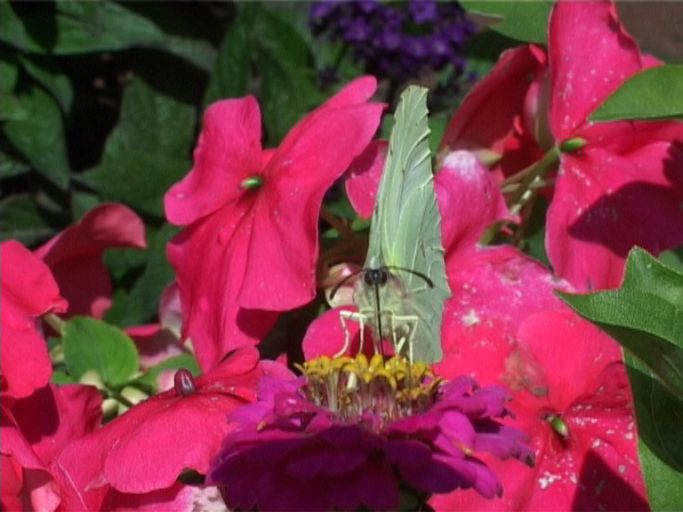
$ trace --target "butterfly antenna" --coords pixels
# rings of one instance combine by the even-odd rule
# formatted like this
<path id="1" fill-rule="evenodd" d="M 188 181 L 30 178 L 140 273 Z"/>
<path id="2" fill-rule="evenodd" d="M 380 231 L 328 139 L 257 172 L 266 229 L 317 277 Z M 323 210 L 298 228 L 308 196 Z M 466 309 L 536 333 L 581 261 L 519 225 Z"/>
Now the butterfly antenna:
<path id="1" fill-rule="evenodd" d="M 397 270 L 404 271 L 421 278 L 425 281 L 430 288 L 434 287 L 433 281 L 426 275 L 420 272 L 405 267 L 395 266 L 387 266 L 386 269 L 393 270 Z"/>
<path id="2" fill-rule="evenodd" d="M 339 289 L 341 287 L 352 278 L 363 272 L 366 269 L 360 269 L 347 276 L 344 278 L 338 283 L 335 286 L 332 290 L 330 294 L 329 300 L 331 301 L 332 300 Z"/>
<path id="3" fill-rule="evenodd" d="M 377 348 L 379 348 L 379 352 L 384 360 L 383 339 L 384 339 L 381 321 L 380 297 L 379 290 L 379 284 L 374 282 L 374 287 L 376 303 L 376 318 L 378 333 L 379 338 Z"/>

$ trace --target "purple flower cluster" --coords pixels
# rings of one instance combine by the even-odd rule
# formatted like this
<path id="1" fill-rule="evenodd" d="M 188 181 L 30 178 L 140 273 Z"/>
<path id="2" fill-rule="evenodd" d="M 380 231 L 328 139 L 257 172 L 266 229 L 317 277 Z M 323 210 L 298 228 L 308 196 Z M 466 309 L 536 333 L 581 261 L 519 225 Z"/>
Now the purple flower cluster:
<path id="1" fill-rule="evenodd" d="M 310 11 L 310 24 L 314 33 L 327 35 L 333 40 L 340 40 L 351 47 L 355 58 L 364 63 L 367 71 L 376 75 L 400 80 L 416 76 L 424 69 L 440 70 L 448 64 L 452 64 L 458 76 L 463 71 L 465 61 L 461 54 L 462 48 L 474 31 L 472 23 L 465 18 L 463 9 L 455 2 L 439 2 L 435 0 L 410 0 L 406 2 L 389 3 L 376 0 L 323 0 L 312 4 Z"/>
<path id="2" fill-rule="evenodd" d="M 363 372 L 348 371 L 349 366 L 358 368 L 357 362 L 352 359 L 328 373 L 327 386 L 310 373 L 306 377 L 286 379 L 264 378 L 259 388 L 258 401 L 235 410 L 230 419 L 239 426 L 226 439 L 208 475 L 208 482 L 219 485 L 229 509 L 288 510 L 356 510 L 363 506 L 373 510 L 397 510 L 401 488 L 408 487 L 418 495 L 450 492 L 458 488 L 473 488 L 484 496 L 491 498 L 503 492 L 498 478 L 475 454 L 486 452 L 503 459 L 512 457 L 531 463 L 532 453 L 522 442 L 523 433 L 493 420 L 505 415 L 505 391 L 499 387 L 479 388 L 471 378 L 463 377 L 446 384 L 434 379 L 418 386 L 404 386 L 388 364 L 385 368 L 360 361 Z"/>

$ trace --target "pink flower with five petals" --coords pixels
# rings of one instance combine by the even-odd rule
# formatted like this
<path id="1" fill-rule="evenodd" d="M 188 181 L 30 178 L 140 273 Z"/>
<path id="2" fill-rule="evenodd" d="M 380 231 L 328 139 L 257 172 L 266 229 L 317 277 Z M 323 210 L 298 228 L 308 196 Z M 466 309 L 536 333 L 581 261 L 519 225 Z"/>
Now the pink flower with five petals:
<path id="1" fill-rule="evenodd" d="M 544 150 L 572 139 L 580 139 L 586 143 L 580 150 L 560 154 L 553 196 L 547 215 L 546 248 L 556 273 L 569 281 L 579 290 L 614 287 L 620 283 L 628 250 L 637 244 L 655 253 L 683 244 L 683 213 L 679 206 L 683 196 L 683 122 L 631 122 L 592 123 L 588 117 L 626 80 L 643 69 L 659 64 L 655 59 L 641 54 L 636 44 L 620 23 L 613 2 L 596 0 L 583 2 L 560 1 L 555 4 L 550 18 L 548 52 L 535 45 L 517 48 L 504 53 L 496 67 L 470 94 L 452 120 L 444 137 L 444 147 L 476 149 L 485 158 L 488 152 L 495 153 L 493 169 L 501 179 L 538 161 Z"/>
<path id="2" fill-rule="evenodd" d="M 324 193 L 366 147 L 378 127 L 383 105 L 367 102 L 377 88 L 375 78 L 365 77 L 356 80 L 296 125 L 275 151 L 261 148 L 261 119 L 258 105 L 253 97 L 220 101 L 210 106 L 205 113 L 204 124 L 195 153 L 195 165 L 185 179 L 172 187 L 165 197 L 166 214 L 171 223 L 188 226 L 168 246 L 168 256 L 176 270 L 182 305 L 184 334 L 191 338 L 201 366 L 208 371 L 231 349 L 257 343 L 273 324 L 279 312 L 302 305 L 313 298 L 316 290 L 315 269 L 318 252 L 318 215 Z"/>

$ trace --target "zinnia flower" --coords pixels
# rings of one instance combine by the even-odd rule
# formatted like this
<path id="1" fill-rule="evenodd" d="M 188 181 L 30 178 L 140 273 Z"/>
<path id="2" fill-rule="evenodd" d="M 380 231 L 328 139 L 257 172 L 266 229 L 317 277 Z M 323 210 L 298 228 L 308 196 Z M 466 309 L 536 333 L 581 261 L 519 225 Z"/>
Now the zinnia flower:
<path id="1" fill-rule="evenodd" d="M 208 476 L 208 482 L 220 485 L 228 508 L 271 510 L 354 510 L 364 506 L 376 510 L 396 509 L 400 504 L 401 492 L 409 488 L 420 501 L 428 494 L 449 492 L 459 488 L 472 488 L 489 499 L 502 493 L 502 487 L 496 476 L 477 456 L 482 451 L 503 459 L 514 456 L 531 464 L 531 453 L 522 442 L 523 435 L 516 429 L 503 426 L 493 419 L 506 415 L 504 389 L 496 386 L 480 389 L 470 377 L 461 377 L 446 383 L 435 377 L 426 365 L 395 357 L 386 361 L 377 353 L 369 360 L 361 354 L 354 357 L 316 358 L 304 364 L 302 378 L 264 378 L 260 384 L 257 402 L 235 410 L 230 419 L 239 426 L 225 440 Z"/>

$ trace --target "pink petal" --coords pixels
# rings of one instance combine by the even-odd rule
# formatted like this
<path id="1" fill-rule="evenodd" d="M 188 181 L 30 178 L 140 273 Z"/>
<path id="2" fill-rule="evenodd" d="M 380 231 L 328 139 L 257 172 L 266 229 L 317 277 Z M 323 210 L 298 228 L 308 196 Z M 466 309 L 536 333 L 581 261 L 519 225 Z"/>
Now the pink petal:
<path id="1" fill-rule="evenodd" d="M 638 244 L 655 254 L 683 243 L 683 211 L 679 208 L 683 196 L 683 186 L 673 187 L 669 179 L 681 180 L 681 174 L 676 163 L 681 160 L 681 153 L 672 153 L 673 146 L 663 141 L 645 146 L 624 157 L 595 148 L 578 155 L 563 155 L 561 163 L 561 172 L 556 184 L 555 195 L 548 212 L 546 243 L 549 257 L 557 273 L 571 282 L 581 291 L 618 286 L 621 281 L 626 255 L 631 247 Z"/>
<path id="2" fill-rule="evenodd" d="M 365 78 L 355 81 L 327 103 L 304 118 L 288 135 L 275 153 L 265 152 L 259 155 L 259 164 L 267 167 L 231 167 L 232 191 L 245 177 L 259 175 L 264 179 L 260 187 L 220 196 L 212 205 L 213 211 L 202 210 L 201 214 L 212 213 L 200 219 L 198 215 L 180 218 L 170 213 L 174 221 L 196 221 L 169 244 L 168 255 L 177 273 L 184 319 L 183 332 L 193 340 L 201 367 L 207 370 L 231 349 L 257 343 L 273 325 L 278 313 L 262 311 L 282 311 L 304 304 L 315 296 L 315 269 L 318 252 L 318 215 L 324 192 L 346 169 L 355 156 L 363 150 L 377 129 L 382 105 L 363 103 L 374 89 L 374 79 Z M 209 155 L 214 145 L 206 145 L 207 159 L 220 163 L 230 156 L 218 142 L 218 156 Z M 223 189 L 211 181 L 211 191 Z M 239 180 L 232 179 L 239 172 Z"/>
<path id="3" fill-rule="evenodd" d="M 261 139 L 261 119 L 259 107 L 254 97 L 248 96 L 241 99 L 231 99 L 219 101 L 208 107 L 204 115 L 203 126 L 194 154 L 194 166 L 187 176 L 168 191 L 164 199 L 166 215 L 170 222 L 179 225 L 187 225 L 219 209 L 224 205 L 237 200 L 243 192 L 240 185 L 246 177 L 260 175 L 262 170 Z"/>
<path id="4" fill-rule="evenodd" d="M 18 242 L 11 240 L 0 244 L 2 264 L 1 275 L 2 354 L 1 362 L 2 378 L 2 390 L 18 398 L 30 395 L 34 390 L 44 386 L 48 381 L 52 372 L 52 366 L 48 356 L 47 345 L 37 329 L 38 317 L 50 311 L 63 312 L 67 306 L 66 301 L 61 297 L 56 283 L 48 267 Z"/>
<path id="5" fill-rule="evenodd" d="M 314 298 L 316 287 L 315 271 L 318 254 L 318 216 L 324 193 L 347 169 L 355 157 L 363 151 L 377 130 L 383 106 L 379 104 L 357 104 L 341 106 L 334 102 L 334 107 L 324 105 L 300 122 L 307 130 L 292 130 L 297 136 L 287 136 L 264 172 L 266 181 L 254 207 L 254 228 L 250 235 L 245 273 L 238 300 L 242 307 L 281 311 L 302 305 Z"/>
<path id="6" fill-rule="evenodd" d="M 585 124 L 590 113 L 630 76 L 643 68 L 638 47 L 619 21 L 614 3 L 605 1 L 578 2 L 566 1 L 556 3 L 550 18 L 548 47 L 552 82 L 551 129 L 557 140 L 561 141 L 573 135 L 577 128 Z"/>
<path id="7" fill-rule="evenodd" d="M 445 156 L 442 166 L 435 175 L 435 186 L 442 225 L 443 244 L 448 259 L 458 259 L 460 252 L 474 250 L 485 229 L 496 221 L 510 218 L 503 196 L 490 174 L 473 153 L 463 150 L 455 150 Z"/>
<path id="8" fill-rule="evenodd" d="M 375 204 L 375 200 L 385 161 L 388 145 L 387 141 L 375 140 L 370 143 L 365 150 L 351 164 L 348 170 L 345 185 L 347 195 L 351 204 L 360 217 L 371 218 Z"/>
<path id="9" fill-rule="evenodd" d="M 111 304 L 111 284 L 108 272 L 100 259 L 105 249 L 118 247 L 146 248 L 144 223 L 130 208 L 120 204 L 104 204 L 92 209 L 76 224 L 61 232 L 35 251 L 35 254 L 44 260 L 53 272 L 63 294 L 69 301 L 69 314 L 88 314 L 100 319 Z"/>
<path id="10" fill-rule="evenodd" d="M 470 491 L 460 492 L 434 498 L 430 503 L 438 510 L 570 510 L 646 510 L 645 491 L 637 460 L 637 436 L 634 431 L 630 393 L 619 350 L 615 342 L 593 326 L 565 309 L 543 311 L 530 316 L 522 323 L 516 336 L 527 360 L 526 364 L 505 365 L 505 373 L 499 380 L 516 393 L 509 405 L 515 414 L 515 419 L 508 421 L 527 433 L 536 456 L 536 467 L 531 469 L 483 455 L 479 455 L 501 479 L 504 490 L 503 499 L 488 501 Z M 560 413 L 569 430 L 569 442 L 563 442 L 552 430 L 546 418 L 549 413 Z M 477 370 L 490 363 L 482 359 L 471 359 Z M 520 374 L 519 369 L 532 369 L 533 373 Z"/>
<path id="11" fill-rule="evenodd" d="M 497 383 L 505 370 L 505 361 L 511 352 L 518 327 L 525 317 L 535 312 L 550 308 L 562 307 L 560 301 L 554 294 L 554 289 L 567 289 L 567 283 L 554 280 L 550 273 L 539 264 L 511 247 L 502 246 L 481 249 L 469 253 L 467 257 L 449 260 L 448 272 L 452 298 L 447 301 L 443 317 L 442 338 L 444 357 L 435 367 L 436 372 L 443 377 L 452 378 L 464 374 L 472 374 L 481 385 Z"/>
<path id="12" fill-rule="evenodd" d="M 450 122 L 440 145 L 450 150 L 463 149 L 472 151 L 490 150 L 504 158 L 494 167 L 505 175 L 513 174 L 534 162 L 541 154 L 533 138 L 533 134 L 525 130 L 522 120 L 531 84 L 530 80 L 541 80 L 545 70 L 545 57 L 541 49 L 531 46 L 525 46 L 503 51 L 494 69 L 471 90 Z"/>
<path id="13" fill-rule="evenodd" d="M 109 492 L 103 505 L 103 509 L 119 512 L 129 511 L 156 512 L 162 510 L 166 512 L 221 511 L 226 509 L 219 491 L 216 487 L 198 487 L 176 483 L 170 487 L 143 494 L 125 494 L 113 490 Z"/>
<path id="14" fill-rule="evenodd" d="M 160 298 L 158 314 L 160 324 L 165 328 L 179 336 L 182 328 L 182 313 L 180 295 L 179 289 L 177 283 L 173 282 L 166 287 L 162 293 Z"/>
<path id="15" fill-rule="evenodd" d="M 571 311 L 547 310 L 527 317 L 519 328 L 516 338 L 521 345 L 530 347 L 530 355 L 543 370 L 544 374 L 543 380 L 548 390 L 548 398 L 557 410 L 562 411 L 568 409 L 575 400 L 586 393 L 599 388 L 604 368 L 615 362 L 620 363 L 622 359 L 621 350 L 618 344 L 592 324 L 582 319 Z M 626 396 L 621 400 L 627 402 L 630 397 Z M 575 375 L 581 375 L 581 379 L 576 379 Z"/>
<path id="16" fill-rule="evenodd" d="M 12 414 L 21 432 L 31 444 L 31 449 L 47 467 L 68 443 L 99 427 L 102 415 L 101 407 L 102 399 L 96 388 L 90 386 L 74 385 L 57 386 L 50 384 L 26 398 L 16 401 L 12 406 Z"/>
<path id="17" fill-rule="evenodd" d="M 132 338 L 136 345 L 138 350 L 141 369 L 148 369 L 170 358 L 180 355 L 190 353 L 180 342 L 178 337 L 172 332 L 162 327 L 158 324 L 148 324 L 150 325 L 137 326 L 125 329 L 125 332 Z"/>
<path id="18" fill-rule="evenodd" d="M 303 352 L 305 360 L 310 360 L 317 357 L 325 355 L 331 357 L 338 353 L 344 348 L 345 334 L 339 313 L 342 311 L 355 311 L 355 308 L 350 306 L 344 306 L 327 311 L 319 316 L 310 324 L 302 343 Z M 343 353 L 354 353 L 358 351 L 360 329 L 359 324 L 352 320 L 345 320 L 348 331 L 348 335 L 350 342 L 348 349 Z"/>
<path id="19" fill-rule="evenodd" d="M 59 458 L 57 472 L 61 481 L 69 481 L 71 490 L 70 501 L 87 503 L 88 507 L 102 500 L 109 484 L 119 491 L 139 494 L 171 487 L 183 469 L 192 469 L 205 473 L 226 435 L 233 428 L 227 420 L 228 413 L 235 407 L 255 398 L 255 387 L 263 372 L 257 367 L 258 352 L 250 348 L 235 352 L 211 372 L 193 381 L 194 390 L 188 394 L 180 394 L 173 390 L 155 396 L 137 405 L 99 430 L 69 445 Z M 82 467 L 79 460 L 87 460 Z"/>
<path id="20" fill-rule="evenodd" d="M 243 309 L 237 305 L 237 297 L 245 270 L 253 222 L 248 219 L 249 212 L 236 212 L 231 204 L 187 228 L 172 240 L 167 247 L 168 258 L 176 270 L 184 319 L 182 336 L 191 338 L 200 367 L 205 371 L 209 371 L 231 350 L 239 347 L 253 345 L 259 342 L 275 323 L 279 313 Z"/>

